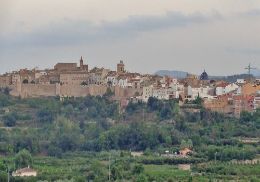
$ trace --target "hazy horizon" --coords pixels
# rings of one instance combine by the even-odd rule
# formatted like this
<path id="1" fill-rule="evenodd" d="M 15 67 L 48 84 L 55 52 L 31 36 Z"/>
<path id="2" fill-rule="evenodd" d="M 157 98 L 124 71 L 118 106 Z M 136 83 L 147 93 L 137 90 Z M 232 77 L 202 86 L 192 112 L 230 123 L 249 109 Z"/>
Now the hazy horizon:
<path id="1" fill-rule="evenodd" d="M 114 71 L 119 60 L 124 60 L 127 70 L 135 72 L 148 73 L 153 73 L 159 70 L 176 70 L 199 74 L 205 69 L 209 75 L 228 75 L 246 73 L 245 67 L 250 63 L 255 67 L 260 68 L 260 37 L 258 33 L 260 29 L 260 1 L 254 0 L 206 0 L 199 0 L 195 2 L 191 0 L 134 0 L 130 1 L 124 0 L 79 0 L 75 1 L 69 0 L 47 0 L 43 1 L 23 0 L 0 0 L 0 22 L 2 29 L 0 29 L 0 73 L 8 72 L 22 68 L 29 68 L 39 67 L 40 69 L 51 68 L 58 62 L 78 62 L 81 55 L 90 67 L 105 67 Z"/>

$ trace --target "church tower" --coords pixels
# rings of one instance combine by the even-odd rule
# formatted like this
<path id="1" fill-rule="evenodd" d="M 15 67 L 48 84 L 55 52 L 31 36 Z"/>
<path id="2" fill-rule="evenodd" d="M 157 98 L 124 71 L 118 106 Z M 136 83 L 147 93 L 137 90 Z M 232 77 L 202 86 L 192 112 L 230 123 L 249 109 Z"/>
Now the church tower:
<path id="1" fill-rule="evenodd" d="M 124 66 L 125 66 L 122 60 L 119 61 L 121 62 L 117 64 L 117 73 L 119 74 L 123 74 L 125 71 Z"/>
<path id="2" fill-rule="evenodd" d="M 80 70 L 85 71 L 89 72 L 88 71 L 88 65 L 84 65 L 83 59 L 81 55 L 80 62 L 80 68 L 79 66 Z"/>
<path id="3" fill-rule="evenodd" d="M 80 63 L 80 67 L 82 70 L 83 66 L 83 59 L 81 55 Z"/>

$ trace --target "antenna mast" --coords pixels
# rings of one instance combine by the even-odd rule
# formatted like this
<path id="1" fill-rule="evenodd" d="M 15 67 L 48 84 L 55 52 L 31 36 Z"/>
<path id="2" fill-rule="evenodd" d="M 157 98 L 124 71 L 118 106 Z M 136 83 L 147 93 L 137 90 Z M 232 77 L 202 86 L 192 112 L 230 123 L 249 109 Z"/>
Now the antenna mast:
<path id="1" fill-rule="evenodd" d="M 244 69 L 248 70 L 248 79 L 250 83 L 252 81 L 251 74 L 251 70 L 258 69 L 253 67 L 252 68 L 251 63 L 249 63 L 249 65 Z"/>
<path id="2" fill-rule="evenodd" d="M 251 63 L 249 63 L 249 65 L 244 69 L 248 70 L 249 77 L 251 74 L 251 70 L 255 70 L 256 68 L 251 66 Z"/>

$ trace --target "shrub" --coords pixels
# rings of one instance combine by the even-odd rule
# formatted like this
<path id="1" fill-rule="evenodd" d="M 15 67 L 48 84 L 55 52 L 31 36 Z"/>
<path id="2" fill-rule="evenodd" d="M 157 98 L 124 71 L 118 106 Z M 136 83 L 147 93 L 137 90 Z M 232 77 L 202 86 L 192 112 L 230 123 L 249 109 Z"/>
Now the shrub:
<path id="1" fill-rule="evenodd" d="M 21 168 L 29 166 L 31 166 L 33 161 L 30 152 L 24 149 L 22 150 L 18 153 L 16 154 L 15 159 L 15 164 L 17 168 Z"/>
<path id="2" fill-rule="evenodd" d="M 49 123 L 53 121 L 54 120 L 54 116 L 53 112 L 47 109 L 41 109 L 41 110 L 37 112 L 37 116 L 40 122 L 45 122 Z"/>
<path id="3" fill-rule="evenodd" d="M 139 164 L 138 164 L 134 166 L 133 169 L 132 173 L 135 174 L 139 174 L 143 173 L 144 169 L 143 165 Z"/>
<path id="4" fill-rule="evenodd" d="M 8 127 L 12 127 L 15 126 L 17 118 L 16 119 L 16 114 L 12 113 L 8 114 L 3 117 L 4 123 L 4 125 Z"/>

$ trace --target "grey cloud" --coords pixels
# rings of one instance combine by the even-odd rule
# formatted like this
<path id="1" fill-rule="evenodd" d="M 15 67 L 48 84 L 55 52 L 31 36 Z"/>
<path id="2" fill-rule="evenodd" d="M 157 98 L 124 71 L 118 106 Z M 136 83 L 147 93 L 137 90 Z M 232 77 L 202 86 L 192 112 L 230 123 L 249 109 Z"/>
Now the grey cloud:
<path id="1" fill-rule="evenodd" d="M 49 25 L 41 30 L 30 33 L 22 33 L 5 37 L 0 37 L 1 41 L 0 46 L 3 48 L 7 47 L 34 46 L 53 46 L 77 44 L 83 44 L 92 43 L 98 41 L 115 40 L 121 38 L 127 38 L 135 36 L 142 32 L 146 32 L 153 31 L 170 28 L 174 28 L 187 26 L 192 24 L 205 23 L 220 18 L 219 14 L 215 13 L 211 15 L 206 15 L 199 13 L 185 15 L 181 13 L 175 12 L 169 12 L 162 16 L 131 16 L 124 20 L 116 22 L 108 22 L 104 21 L 99 25 L 95 25 L 90 22 L 84 21 L 80 21 L 64 20 L 63 22 Z"/>
<path id="2" fill-rule="evenodd" d="M 260 16 L 260 9 L 252 9 L 248 11 L 235 14 L 235 16 L 237 16 L 241 18 L 259 18 Z"/>
<path id="3" fill-rule="evenodd" d="M 252 10 L 251 10 L 245 13 L 245 15 L 252 16 L 260 16 L 260 9 L 254 9 Z"/>
<path id="4" fill-rule="evenodd" d="M 260 49 L 256 48 L 226 48 L 226 50 L 228 53 L 237 54 L 250 55 L 254 56 L 255 55 L 260 55 Z"/>

